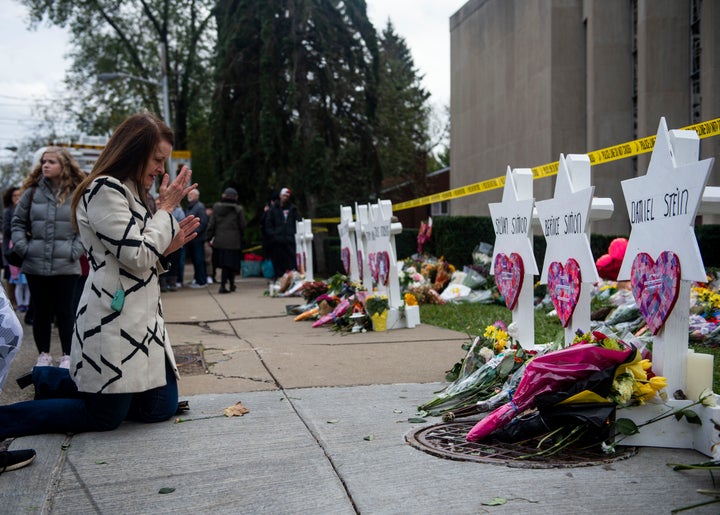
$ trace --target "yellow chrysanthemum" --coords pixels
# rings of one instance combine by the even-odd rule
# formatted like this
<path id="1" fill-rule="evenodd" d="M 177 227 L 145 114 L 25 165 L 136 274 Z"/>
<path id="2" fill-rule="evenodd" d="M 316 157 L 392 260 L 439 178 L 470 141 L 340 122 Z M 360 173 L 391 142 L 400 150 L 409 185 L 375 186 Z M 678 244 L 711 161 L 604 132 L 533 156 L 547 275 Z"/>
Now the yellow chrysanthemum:
<path id="1" fill-rule="evenodd" d="M 496 352 L 498 353 L 502 351 L 506 348 L 508 341 L 507 339 L 499 339 L 495 341 L 494 345 L 493 345 Z"/>
<path id="2" fill-rule="evenodd" d="M 415 296 L 410 292 L 406 292 L 404 296 L 404 300 L 406 305 L 409 306 L 414 306 L 418 305 L 418 302 Z"/>

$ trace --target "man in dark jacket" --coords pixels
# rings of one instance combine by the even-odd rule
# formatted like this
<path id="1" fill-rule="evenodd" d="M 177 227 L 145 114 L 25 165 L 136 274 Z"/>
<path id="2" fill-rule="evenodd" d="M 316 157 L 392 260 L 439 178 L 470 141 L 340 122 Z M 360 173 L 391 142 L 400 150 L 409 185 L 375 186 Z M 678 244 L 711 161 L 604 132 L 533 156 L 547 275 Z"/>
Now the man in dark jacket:
<path id="1" fill-rule="evenodd" d="M 265 232 L 271 244 L 271 258 L 276 278 L 282 276 L 287 270 L 296 270 L 295 251 L 295 242 L 296 222 L 301 220 L 296 206 L 290 202 L 291 191 L 287 188 L 283 188 L 280 193 L 279 201 L 269 209 L 265 222 Z"/>
<path id="2" fill-rule="evenodd" d="M 197 229 L 198 236 L 186 244 L 186 254 L 189 255 L 193 262 L 194 272 L 194 279 L 190 286 L 192 288 L 201 288 L 206 286 L 207 282 L 207 274 L 205 258 L 205 251 L 206 231 L 208 223 L 208 218 L 204 204 L 199 201 L 200 193 L 196 188 L 188 193 L 187 197 L 188 201 L 188 205 L 186 211 L 186 216 L 194 215 L 200 220 L 200 224 Z"/>

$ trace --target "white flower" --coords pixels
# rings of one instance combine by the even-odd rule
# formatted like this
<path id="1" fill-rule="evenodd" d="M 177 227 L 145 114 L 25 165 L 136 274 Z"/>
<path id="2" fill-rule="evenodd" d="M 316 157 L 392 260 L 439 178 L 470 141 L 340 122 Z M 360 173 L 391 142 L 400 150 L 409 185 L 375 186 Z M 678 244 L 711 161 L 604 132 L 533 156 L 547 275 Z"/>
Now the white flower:
<path id="1" fill-rule="evenodd" d="M 494 357 L 494 353 L 492 349 L 486 347 L 482 347 L 479 352 L 480 356 L 482 357 L 485 362 L 487 362 Z"/>
<path id="2" fill-rule="evenodd" d="M 509 335 L 512 339 L 517 340 L 519 336 L 519 328 L 517 322 L 513 322 L 508 325 L 507 330 L 508 335 Z"/>

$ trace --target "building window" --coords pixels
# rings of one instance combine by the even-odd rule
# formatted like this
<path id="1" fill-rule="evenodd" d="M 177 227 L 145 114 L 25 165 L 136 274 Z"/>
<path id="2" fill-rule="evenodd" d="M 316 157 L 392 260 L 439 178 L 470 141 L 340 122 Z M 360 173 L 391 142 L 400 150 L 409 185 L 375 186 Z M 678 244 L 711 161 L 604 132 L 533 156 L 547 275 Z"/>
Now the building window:
<path id="1" fill-rule="evenodd" d="M 446 216 L 450 215 L 450 210 L 449 201 L 444 201 L 440 202 L 431 204 L 431 216 Z"/>

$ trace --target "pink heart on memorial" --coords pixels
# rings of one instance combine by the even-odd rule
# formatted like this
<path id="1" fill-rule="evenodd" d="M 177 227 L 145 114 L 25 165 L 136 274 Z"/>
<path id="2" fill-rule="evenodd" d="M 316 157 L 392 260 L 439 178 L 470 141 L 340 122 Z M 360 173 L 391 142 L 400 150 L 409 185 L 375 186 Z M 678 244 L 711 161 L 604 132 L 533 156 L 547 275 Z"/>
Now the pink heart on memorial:
<path id="1" fill-rule="evenodd" d="M 505 300 L 506 307 L 511 310 L 515 307 L 523 283 L 524 273 L 524 269 L 522 257 L 518 253 L 513 253 L 509 256 L 503 253 L 498 253 L 495 258 L 494 269 L 495 281 L 499 291 Z"/>
<path id="2" fill-rule="evenodd" d="M 633 295 L 641 313 L 653 335 L 658 332 L 671 312 L 676 302 L 679 291 L 679 285 L 681 274 L 680 263 L 677 255 L 670 251 L 664 251 L 659 256 L 657 261 L 653 261 L 652 257 L 646 253 L 640 253 L 635 257 L 631 269 L 631 286 Z"/>
<path id="3" fill-rule="evenodd" d="M 552 302 L 556 310 L 563 327 L 567 327 L 570 319 L 575 309 L 580 294 L 581 284 L 581 272 L 580 267 L 576 260 L 569 258 L 564 267 L 561 262 L 552 262 L 549 267 L 547 279 L 548 289 Z"/>
<path id="4" fill-rule="evenodd" d="M 351 265 L 350 261 L 351 253 L 349 248 L 343 247 L 341 250 L 341 259 L 345 273 L 349 275 L 351 271 L 350 269 Z"/>

